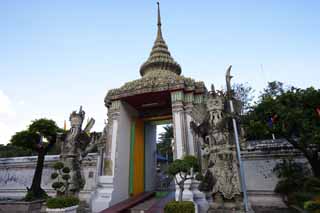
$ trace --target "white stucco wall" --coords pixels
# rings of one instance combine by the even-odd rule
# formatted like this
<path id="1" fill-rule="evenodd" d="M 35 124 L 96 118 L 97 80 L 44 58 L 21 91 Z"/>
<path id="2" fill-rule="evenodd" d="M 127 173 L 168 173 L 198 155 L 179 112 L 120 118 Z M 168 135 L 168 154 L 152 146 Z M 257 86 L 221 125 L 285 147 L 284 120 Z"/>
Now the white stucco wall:
<path id="1" fill-rule="evenodd" d="M 114 180 L 113 184 L 114 190 L 112 196 L 111 205 L 126 199 L 129 197 L 128 191 L 129 187 L 129 176 L 130 154 L 130 141 L 131 125 L 135 116 L 137 116 L 137 112 L 131 107 L 124 103 L 120 103 L 120 114 L 118 128 L 116 144 L 111 144 L 113 146 L 115 145 L 115 165 Z"/>
<path id="2" fill-rule="evenodd" d="M 1 158 L 0 159 L 0 199 L 9 198 L 18 199 L 24 197 L 27 191 L 26 188 L 31 186 L 33 176 L 36 165 L 37 157 L 35 156 L 30 157 Z M 86 179 L 86 183 L 83 190 L 80 193 L 80 198 L 84 200 L 89 200 L 91 191 L 95 188 L 96 170 L 96 164 L 97 154 L 90 154 L 87 158 L 83 163 L 84 168 L 83 169 L 84 175 Z M 54 195 L 55 193 L 51 186 L 53 182 L 50 177 L 53 171 L 52 166 L 55 162 L 59 161 L 59 155 L 47 155 L 45 161 L 41 186 L 49 195 Z"/>
<path id="3" fill-rule="evenodd" d="M 273 192 L 276 184 L 278 180 L 276 176 L 272 171 L 277 162 L 291 155 L 297 160 L 308 165 L 305 159 L 300 154 L 284 153 L 272 153 L 250 152 L 243 152 L 242 156 L 244 167 L 247 187 L 250 203 L 269 206 L 272 205 L 278 206 L 283 204 L 280 197 Z M 15 158 L 4 158 L 0 159 L 0 199 L 9 198 L 22 198 L 26 192 L 26 187 L 30 187 L 36 163 L 36 157 L 17 157 Z M 117 198 L 122 200 L 128 198 L 129 156 L 129 147 L 124 144 L 130 142 L 130 135 L 119 135 L 117 154 L 119 162 L 116 166 L 116 175 L 114 178 L 114 194 Z M 90 154 L 89 158 L 83 162 L 84 168 L 84 175 L 86 179 L 86 183 L 84 188 L 80 193 L 80 199 L 89 201 L 92 192 L 95 188 L 96 182 L 96 164 L 97 154 Z M 42 182 L 42 188 L 52 195 L 56 192 L 51 188 L 52 181 L 50 178 L 52 171 L 51 166 L 60 159 L 58 155 L 46 156 Z M 128 112 L 124 112 L 122 120 L 120 118 L 120 128 L 125 129 L 129 131 L 130 127 L 121 125 L 122 122 L 126 123 L 130 118 Z"/>
<path id="4" fill-rule="evenodd" d="M 246 183 L 249 200 L 252 206 L 270 207 L 287 208 L 283 201 L 280 195 L 274 192 L 275 187 L 278 181 L 277 175 L 273 172 L 274 167 L 284 159 L 288 158 L 288 156 L 292 156 L 295 160 L 295 161 L 303 163 L 309 166 L 309 165 L 305 158 L 300 154 L 292 152 L 286 153 L 277 152 L 271 153 L 265 153 L 257 151 L 253 152 L 243 152 L 242 157 L 245 174 Z"/>

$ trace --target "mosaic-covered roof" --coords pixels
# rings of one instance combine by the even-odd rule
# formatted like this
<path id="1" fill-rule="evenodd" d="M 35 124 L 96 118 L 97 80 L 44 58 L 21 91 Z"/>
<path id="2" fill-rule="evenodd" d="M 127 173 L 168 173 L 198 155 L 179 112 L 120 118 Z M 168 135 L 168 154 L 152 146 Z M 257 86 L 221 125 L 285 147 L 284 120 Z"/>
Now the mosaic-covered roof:
<path id="1" fill-rule="evenodd" d="M 126 97 L 146 93 L 166 91 L 183 90 L 189 92 L 202 93 L 206 91 L 205 85 L 202 81 L 198 82 L 191 78 L 188 78 L 171 72 L 166 70 L 155 70 L 152 72 L 148 73 L 141 78 L 136 80 L 125 83 L 121 88 L 109 90 L 105 100 L 106 105 L 112 100 L 120 99 Z"/>
<path id="2" fill-rule="evenodd" d="M 140 73 L 143 77 L 146 73 L 159 70 L 165 70 L 170 71 L 179 75 L 181 74 L 181 68 L 179 64 L 173 59 L 164 40 L 162 35 L 161 24 L 161 20 L 159 2 L 158 3 L 158 19 L 157 28 L 158 26 L 157 36 L 153 47 L 149 57 L 146 62 L 143 63 L 140 69 Z"/>
<path id="3" fill-rule="evenodd" d="M 122 87 L 115 89 L 110 90 L 107 94 L 105 98 L 105 105 L 108 106 L 112 100 L 115 100 L 130 96 L 148 93 L 166 91 L 166 90 L 171 91 L 177 90 L 192 91 L 196 93 L 202 93 L 206 91 L 204 83 L 195 81 L 194 79 L 181 76 L 181 68 L 179 64 L 173 59 L 163 38 L 161 28 L 161 21 L 159 3 L 158 4 L 158 19 L 157 28 L 158 26 L 157 36 L 153 47 L 149 57 L 146 62 L 143 63 L 140 69 L 141 78 L 136 80 L 125 83 Z"/>

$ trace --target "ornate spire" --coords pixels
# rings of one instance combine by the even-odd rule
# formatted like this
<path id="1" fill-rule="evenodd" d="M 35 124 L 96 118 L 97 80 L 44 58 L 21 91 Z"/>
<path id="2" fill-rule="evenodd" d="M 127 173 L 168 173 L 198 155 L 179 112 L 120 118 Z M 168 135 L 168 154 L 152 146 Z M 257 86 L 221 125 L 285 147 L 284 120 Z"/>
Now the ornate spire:
<path id="1" fill-rule="evenodd" d="M 158 28 L 156 41 L 157 40 L 163 40 L 161 28 L 161 21 L 160 8 L 160 4 L 161 3 L 157 2 L 158 8 L 158 17 L 157 24 Z"/>
<path id="2" fill-rule="evenodd" d="M 151 71 L 158 70 L 165 70 L 170 71 L 179 75 L 181 74 L 181 69 L 180 65 L 176 62 L 174 60 L 171 56 L 171 55 L 165 42 L 162 35 L 161 24 L 160 7 L 159 2 L 157 2 L 158 8 L 157 32 L 157 36 L 153 47 L 149 57 L 145 63 L 141 65 L 140 72 L 141 76 L 143 76 L 147 73 Z"/>

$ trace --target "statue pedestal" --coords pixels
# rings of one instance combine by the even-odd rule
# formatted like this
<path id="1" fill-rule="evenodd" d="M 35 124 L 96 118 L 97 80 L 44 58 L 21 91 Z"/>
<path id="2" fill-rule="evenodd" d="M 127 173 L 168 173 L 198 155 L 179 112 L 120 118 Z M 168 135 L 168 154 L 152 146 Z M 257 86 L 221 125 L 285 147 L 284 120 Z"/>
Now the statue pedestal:
<path id="1" fill-rule="evenodd" d="M 186 180 L 188 181 L 185 181 L 184 185 L 184 189 L 182 197 L 183 202 L 184 201 L 193 201 L 191 202 L 195 201 L 193 199 L 193 194 L 191 190 L 190 191 L 191 187 L 191 180 Z M 180 190 L 179 185 L 176 184 L 176 186 L 175 197 L 177 201 L 179 200 L 179 196 Z M 178 181 L 180 181 L 180 177 L 177 176 Z"/>
<path id="2" fill-rule="evenodd" d="M 198 213 L 198 206 L 196 202 L 195 204 L 194 195 L 192 189 L 192 180 L 190 179 L 186 181 L 185 180 L 184 186 L 184 190 L 182 196 L 182 201 L 190 201 L 194 203 L 195 207 L 195 213 Z M 176 184 L 175 199 L 177 201 L 179 201 L 179 196 L 180 190 L 179 185 Z M 177 176 L 178 181 L 181 179 L 179 178 L 181 177 Z"/>
<path id="3" fill-rule="evenodd" d="M 111 204 L 110 204 L 112 196 L 113 190 L 113 176 L 100 176 L 99 175 L 96 189 L 93 193 L 91 197 L 90 204 L 91 211 L 94 213 L 98 213 L 107 208 L 110 207 Z"/>
<path id="4" fill-rule="evenodd" d="M 206 195 L 198 189 L 200 182 L 196 180 L 193 180 L 191 186 L 191 190 L 193 194 L 194 203 L 197 207 L 198 213 L 205 213 L 207 212 L 209 208 L 209 204 L 206 198 Z"/>

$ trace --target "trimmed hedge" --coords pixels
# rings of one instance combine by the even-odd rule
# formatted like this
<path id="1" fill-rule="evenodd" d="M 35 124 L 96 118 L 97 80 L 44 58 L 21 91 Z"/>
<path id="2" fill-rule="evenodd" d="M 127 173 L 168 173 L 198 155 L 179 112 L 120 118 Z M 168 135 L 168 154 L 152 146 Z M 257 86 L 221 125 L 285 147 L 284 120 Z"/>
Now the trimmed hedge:
<path id="1" fill-rule="evenodd" d="M 47 207 L 52 209 L 59 208 L 64 208 L 74 206 L 79 204 L 79 199 L 77 197 L 71 196 L 63 196 L 59 197 L 51 198 L 47 199 Z"/>
<path id="2" fill-rule="evenodd" d="M 176 201 L 172 201 L 168 203 L 167 203 L 164 209 L 164 213 L 195 213 L 195 207 L 193 203 L 194 202 L 188 201 L 181 201 L 183 202 Z"/>

